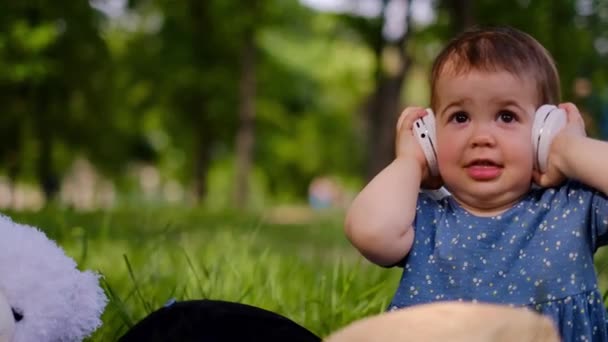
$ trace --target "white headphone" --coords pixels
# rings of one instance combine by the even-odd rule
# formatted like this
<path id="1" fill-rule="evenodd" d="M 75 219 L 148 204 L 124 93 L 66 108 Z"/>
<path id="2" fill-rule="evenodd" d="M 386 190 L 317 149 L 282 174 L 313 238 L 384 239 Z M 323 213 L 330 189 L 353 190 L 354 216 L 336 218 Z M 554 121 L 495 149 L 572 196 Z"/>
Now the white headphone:
<path id="1" fill-rule="evenodd" d="M 567 123 L 567 114 L 564 110 L 553 105 L 543 105 L 536 111 L 532 131 L 532 142 L 534 150 L 534 158 L 535 168 L 542 172 L 546 172 L 550 147 L 553 140 L 556 135 Z"/>
<path id="2" fill-rule="evenodd" d="M 416 120 L 413 125 L 414 132 L 426 158 L 429 169 L 432 176 L 436 176 L 439 174 L 438 169 L 436 146 L 436 131 L 435 129 L 436 125 L 433 111 L 429 108 L 426 108 L 427 115 Z"/>
<path id="3" fill-rule="evenodd" d="M 534 167 L 541 172 L 546 172 L 550 146 L 552 141 L 555 136 L 566 124 L 567 119 L 565 110 L 553 105 L 542 105 L 535 113 L 531 136 L 534 155 Z M 427 161 L 431 175 L 436 176 L 439 174 L 437 162 L 435 120 L 434 115 L 431 109 L 426 109 L 427 115 L 415 121 L 413 127 L 415 135 L 423 151 Z"/>

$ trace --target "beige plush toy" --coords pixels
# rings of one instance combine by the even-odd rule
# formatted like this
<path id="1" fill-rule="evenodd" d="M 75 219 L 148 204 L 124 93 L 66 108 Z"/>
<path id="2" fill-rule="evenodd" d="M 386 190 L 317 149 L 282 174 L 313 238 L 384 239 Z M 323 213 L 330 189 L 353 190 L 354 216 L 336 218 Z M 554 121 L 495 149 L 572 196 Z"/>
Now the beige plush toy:
<path id="1" fill-rule="evenodd" d="M 443 342 L 447 341 L 456 342 L 558 342 L 560 339 L 552 321 L 548 318 L 524 308 L 517 308 L 501 305 L 457 302 L 439 302 L 430 304 L 421 305 L 385 313 L 357 321 L 336 332 L 327 338 L 325 342 L 395 342 L 410 341 Z"/>

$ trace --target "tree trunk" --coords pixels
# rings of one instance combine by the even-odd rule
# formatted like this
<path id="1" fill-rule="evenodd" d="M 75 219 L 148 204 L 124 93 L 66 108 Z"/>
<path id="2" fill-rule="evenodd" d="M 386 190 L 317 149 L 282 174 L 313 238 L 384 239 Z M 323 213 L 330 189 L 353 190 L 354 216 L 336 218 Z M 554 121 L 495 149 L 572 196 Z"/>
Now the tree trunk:
<path id="1" fill-rule="evenodd" d="M 198 202 L 202 201 L 205 197 L 207 193 L 207 177 L 211 159 L 210 146 L 211 142 L 204 122 L 200 122 L 196 135 L 198 138 L 194 148 L 194 153 L 195 157 L 194 162 L 194 189 L 195 201 Z"/>
<path id="2" fill-rule="evenodd" d="M 30 87 L 22 84 L 0 89 L 4 94 L 2 100 L 6 103 L 10 104 L 8 111 L 9 116 L 3 119 L 2 135 L 5 141 L 1 149 L 3 154 L 3 160 L 6 166 L 10 198 L 10 206 L 14 208 L 16 204 L 15 199 L 17 180 L 21 171 L 23 155 L 23 143 L 24 139 L 23 135 L 25 123 L 31 111 L 30 98 Z"/>
<path id="3" fill-rule="evenodd" d="M 59 190 L 59 180 L 57 175 L 54 170 L 52 154 L 54 149 L 52 147 L 53 143 L 51 133 L 45 131 L 44 127 L 39 126 L 41 135 L 39 137 L 39 147 L 40 155 L 38 161 L 38 176 L 40 185 L 44 195 L 45 201 L 47 203 L 51 202 L 55 197 Z"/>
<path id="4" fill-rule="evenodd" d="M 376 51 L 377 69 L 376 88 L 371 97 L 367 113 L 368 131 L 368 160 L 366 174 L 368 180 L 372 178 L 390 163 L 394 158 L 395 125 L 400 111 L 400 99 L 404 81 L 409 69 L 410 61 L 406 51 L 407 42 L 411 33 L 411 0 L 407 0 L 406 30 L 402 37 L 392 44 L 382 38 L 383 44 Z M 383 54 L 396 52 L 397 60 L 397 66 L 395 70 L 389 70 L 383 67 Z"/>
<path id="5" fill-rule="evenodd" d="M 252 167 L 253 151 L 255 136 L 254 128 L 255 114 L 256 78 L 255 60 L 256 54 L 256 50 L 254 38 L 254 30 L 252 26 L 246 31 L 241 57 L 242 67 L 240 83 L 240 92 L 239 125 L 236 138 L 235 188 L 234 189 L 233 199 L 235 207 L 241 209 L 246 207 L 249 194 L 249 175 Z"/>
<path id="6" fill-rule="evenodd" d="M 211 162 L 211 150 L 214 140 L 213 133 L 213 129 L 205 118 L 205 113 L 207 109 L 206 97 L 204 93 L 198 94 L 189 94 L 186 103 L 186 111 L 193 110 L 198 110 L 200 116 L 193 126 L 194 134 L 197 140 L 194 146 L 194 197 L 195 202 L 199 203 L 207 196 L 207 178 Z M 205 49 L 214 48 L 208 46 L 204 39 L 205 35 L 213 30 L 209 16 L 208 4 L 206 1 L 190 0 L 188 3 L 191 18 L 193 34 L 192 46 L 196 59 L 201 62 L 195 66 L 202 71 L 209 66 L 204 65 L 205 57 Z M 200 89 L 197 91 L 201 92 L 204 90 Z"/>
<path id="7" fill-rule="evenodd" d="M 398 116 L 400 112 L 400 96 L 406 72 L 405 69 L 397 75 L 389 77 L 383 78 L 380 83 L 376 88 L 376 92 L 373 96 L 372 109 L 369 116 L 371 130 L 370 139 L 370 152 L 367 175 L 368 180 L 372 178 L 390 163 L 394 158 L 395 127 Z"/>
<path id="8" fill-rule="evenodd" d="M 51 122 L 54 108 L 51 103 L 53 94 L 53 90 L 46 87 L 36 88 L 35 96 L 32 100 L 34 110 L 37 114 L 37 118 L 34 120 L 38 139 L 38 143 L 39 153 L 37 165 L 37 171 L 39 183 L 45 199 L 46 203 L 52 202 L 59 190 L 59 178 L 54 169 L 53 160 L 53 123 Z"/>
<path id="9" fill-rule="evenodd" d="M 28 87 L 29 105 L 33 113 L 34 120 L 33 121 L 35 131 L 37 135 L 39 154 L 36 167 L 39 185 L 44 196 L 46 203 L 52 201 L 59 190 L 59 184 L 58 177 L 54 171 L 53 160 L 53 146 L 53 133 L 52 120 L 51 116 L 53 115 L 49 106 L 53 99 L 53 90 L 47 85 Z M 35 6 L 26 8 L 26 16 L 28 23 L 34 27 L 38 25 L 41 19 L 41 10 Z"/>

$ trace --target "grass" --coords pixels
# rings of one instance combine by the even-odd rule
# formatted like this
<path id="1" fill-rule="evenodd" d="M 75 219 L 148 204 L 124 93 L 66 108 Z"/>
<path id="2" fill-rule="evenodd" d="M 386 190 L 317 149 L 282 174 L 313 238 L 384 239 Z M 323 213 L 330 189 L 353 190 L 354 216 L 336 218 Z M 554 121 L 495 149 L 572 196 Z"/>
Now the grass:
<path id="1" fill-rule="evenodd" d="M 207 298 L 234 301 L 253 305 L 279 313 L 297 322 L 320 336 L 324 336 L 357 319 L 384 311 L 397 285 L 401 272 L 400 268 L 384 269 L 370 264 L 362 259 L 344 238 L 342 231 L 342 212 L 315 216 L 303 221 L 281 223 L 272 215 L 249 215 L 238 213 L 211 213 L 175 208 L 135 209 L 108 212 L 80 213 L 72 211 L 48 209 L 35 213 L 9 213 L 16 221 L 33 225 L 42 229 L 74 258 L 82 269 L 94 269 L 103 274 L 102 284 L 110 300 L 102 319 L 105 324 L 92 336 L 91 341 L 114 341 L 145 316 L 172 299 L 182 300 Z M 608 252 L 600 250 L 596 259 L 602 293 L 606 293 L 608 282 Z"/>
<path id="2" fill-rule="evenodd" d="M 126 332 L 128 328 L 171 299 L 183 300 L 207 298 L 234 301 L 253 305 L 285 315 L 320 336 L 324 336 L 359 318 L 384 311 L 398 282 L 401 270 L 376 267 L 363 260 L 344 238 L 341 227 L 342 213 L 314 216 L 305 222 L 278 223 L 267 215 L 249 215 L 234 213 L 213 214 L 175 208 L 147 209 L 89 213 L 49 209 L 36 213 L 10 213 L 14 220 L 41 228 L 73 257 L 82 269 L 93 269 L 103 274 L 102 284 L 110 300 L 102 319 L 105 324 L 92 336 L 91 341 L 113 341 Z"/>

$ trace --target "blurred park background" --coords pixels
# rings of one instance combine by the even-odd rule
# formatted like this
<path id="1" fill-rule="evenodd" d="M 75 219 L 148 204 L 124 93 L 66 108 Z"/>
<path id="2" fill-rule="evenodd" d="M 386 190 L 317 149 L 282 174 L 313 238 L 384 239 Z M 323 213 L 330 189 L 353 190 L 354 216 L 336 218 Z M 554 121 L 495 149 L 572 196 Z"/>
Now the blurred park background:
<path id="1" fill-rule="evenodd" d="M 306 203 L 311 185 L 338 206 L 391 159 L 394 121 L 405 104 L 428 104 L 428 72 L 431 61 L 446 40 L 469 25 L 509 24 L 535 36 L 556 57 L 563 83 L 563 99 L 579 104 L 588 116 L 590 135 L 608 137 L 608 2 L 585 0 L 528 1 L 350 0 L 233 0 L 211 1 L 116 0 L 58 1 L 29 0 L 0 2 L 0 99 L 2 106 L 0 129 L 4 142 L 0 147 L 0 208 L 37 209 L 52 201 L 81 209 L 110 208 L 118 206 L 166 203 L 211 208 L 260 209 L 287 203 Z"/>
<path id="2" fill-rule="evenodd" d="M 109 341 L 170 297 L 186 298 L 217 297 L 259 305 L 283 313 L 322 335 L 359 317 L 384 310 L 400 271 L 379 269 L 361 260 L 344 239 L 341 230 L 342 211 L 361 186 L 392 159 L 395 120 L 405 104 L 428 105 L 428 72 L 433 58 L 448 39 L 471 25 L 511 25 L 532 34 L 554 55 L 561 75 L 563 100 L 575 102 L 585 115 L 589 135 L 608 139 L 608 0 L 196 0 L 22 0 L 0 0 L 0 136 L 0 208 L 18 220 L 41 227 L 84 267 L 95 268 L 105 275 L 104 285 L 112 300 L 97 338 Z"/>

